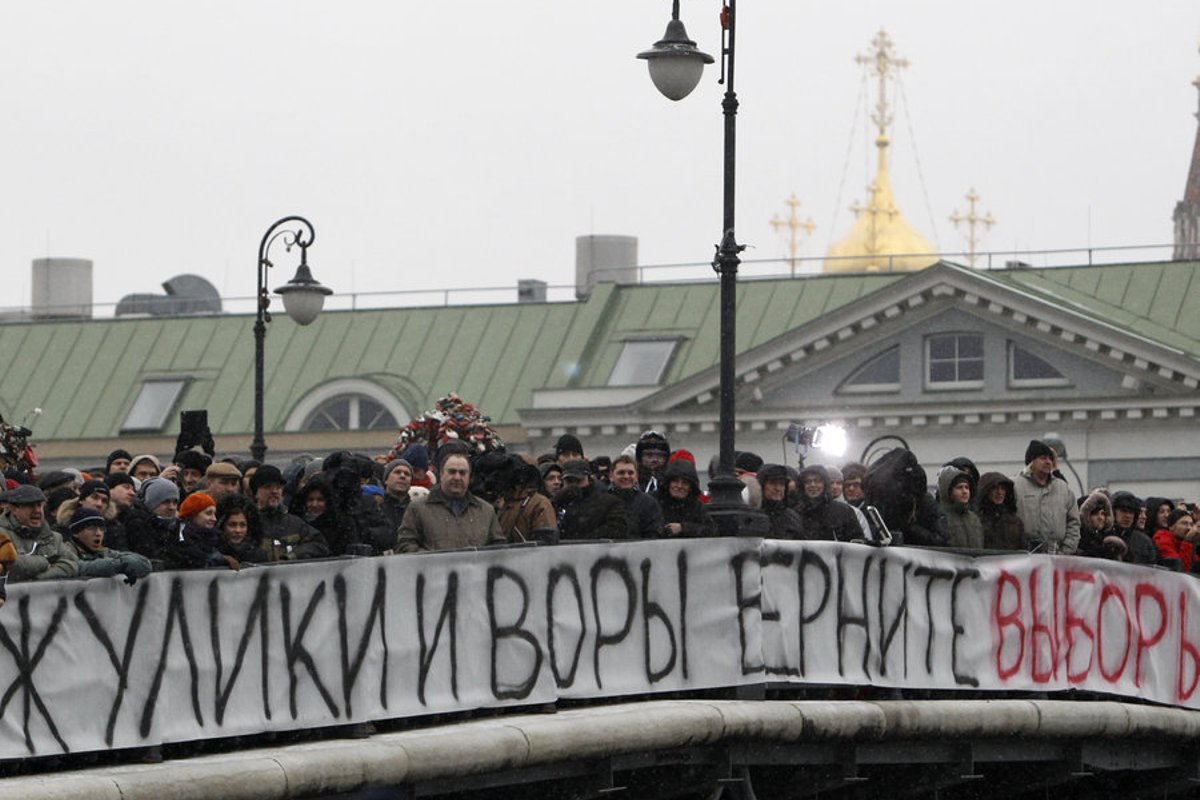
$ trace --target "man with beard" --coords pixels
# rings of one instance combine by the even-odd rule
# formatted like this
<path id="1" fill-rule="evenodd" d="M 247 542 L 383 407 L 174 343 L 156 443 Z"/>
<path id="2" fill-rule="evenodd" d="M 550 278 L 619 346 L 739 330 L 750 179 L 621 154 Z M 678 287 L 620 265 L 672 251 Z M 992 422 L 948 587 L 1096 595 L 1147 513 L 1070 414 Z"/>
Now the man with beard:
<path id="1" fill-rule="evenodd" d="M 828 476 L 823 466 L 809 466 L 800 471 L 799 480 L 801 492 L 797 511 L 801 519 L 805 538 L 811 540 L 828 540 L 848 542 L 864 536 L 852 509 L 846 504 L 834 502 L 830 493 Z"/>
<path id="2" fill-rule="evenodd" d="M 638 474 L 639 486 L 642 491 L 649 493 L 657 492 L 663 477 L 663 471 L 670 454 L 670 448 L 667 440 L 662 434 L 652 430 L 643 433 L 636 444 L 635 449 L 635 456 L 638 466 Z"/>
<path id="3" fill-rule="evenodd" d="M 281 471 L 273 465 L 260 466 L 250 478 L 250 488 L 259 513 L 263 536 L 261 546 L 270 561 L 287 561 L 330 556 L 329 547 L 320 532 L 300 518 L 288 513 L 283 506 L 283 479 Z"/>
<path id="4" fill-rule="evenodd" d="M 561 541 L 592 539 L 628 539 L 629 531 L 624 504 L 614 495 L 597 490 L 592 483 L 590 464 L 581 458 L 566 462 L 563 466 L 564 487 L 554 499 L 554 504 L 559 513 L 560 521 L 560 537 Z"/>

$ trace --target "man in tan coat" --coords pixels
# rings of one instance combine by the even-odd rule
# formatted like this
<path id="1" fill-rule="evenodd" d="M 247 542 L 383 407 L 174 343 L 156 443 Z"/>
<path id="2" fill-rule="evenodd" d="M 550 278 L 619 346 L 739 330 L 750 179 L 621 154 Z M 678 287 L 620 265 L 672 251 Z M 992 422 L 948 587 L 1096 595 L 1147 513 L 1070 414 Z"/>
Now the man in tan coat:
<path id="1" fill-rule="evenodd" d="M 470 466 L 468 459 L 464 455 L 452 454 L 444 458 L 440 468 L 439 481 L 424 500 L 410 503 L 399 529 L 396 550 L 401 553 L 454 549 L 506 543 L 493 506 L 477 498 L 469 492 Z"/>

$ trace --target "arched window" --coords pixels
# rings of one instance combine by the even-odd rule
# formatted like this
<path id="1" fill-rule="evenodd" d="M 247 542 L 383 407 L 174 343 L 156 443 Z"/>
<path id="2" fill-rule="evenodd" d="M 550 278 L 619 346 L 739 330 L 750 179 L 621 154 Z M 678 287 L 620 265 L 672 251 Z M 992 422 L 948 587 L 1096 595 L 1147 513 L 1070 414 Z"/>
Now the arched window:
<path id="1" fill-rule="evenodd" d="M 399 423 L 393 415 L 378 402 L 367 396 L 358 394 L 339 395 L 324 402 L 313 411 L 301 426 L 302 431 L 332 431 L 390 429 L 399 427 Z"/>
<path id="2" fill-rule="evenodd" d="M 1008 378 L 1009 385 L 1015 388 L 1068 386 L 1070 382 L 1065 375 L 1043 357 L 1009 340 Z"/>
<path id="3" fill-rule="evenodd" d="M 898 346 L 893 346 L 870 358 L 856 369 L 842 384 L 838 389 L 838 393 L 886 393 L 900 391 L 900 355 Z"/>
<path id="4" fill-rule="evenodd" d="M 411 418 L 401 403 L 388 391 L 376 383 L 361 378 L 335 380 L 322 385 L 311 391 L 296 404 L 285 423 L 284 429 L 288 431 L 335 431 L 395 429 Z"/>

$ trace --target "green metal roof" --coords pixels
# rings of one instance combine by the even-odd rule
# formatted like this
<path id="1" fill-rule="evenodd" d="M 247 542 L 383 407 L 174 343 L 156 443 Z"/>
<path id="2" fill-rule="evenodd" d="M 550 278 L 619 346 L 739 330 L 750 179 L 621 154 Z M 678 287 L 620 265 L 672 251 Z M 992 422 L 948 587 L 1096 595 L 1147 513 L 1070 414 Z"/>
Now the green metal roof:
<path id="1" fill-rule="evenodd" d="M 605 313 L 592 333 L 581 367 L 573 381 L 563 380 L 545 388 L 581 388 L 605 386 L 627 338 L 650 337 L 678 337 L 680 341 L 661 381 L 669 385 L 713 366 L 719 359 L 719 284 L 713 282 L 690 284 L 662 284 L 615 287 Z M 788 331 L 901 279 L 901 274 L 859 276 L 820 276 L 803 278 L 743 281 L 738 284 L 738 310 L 737 351 L 750 350 Z"/>
<path id="2" fill-rule="evenodd" d="M 454 390 L 501 425 L 519 425 L 518 409 L 531 407 L 533 390 L 604 387 L 627 338 L 677 338 L 679 342 L 661 381 L 666 386 L 712 367 L 718 362 L 719 284 L 714 282 L 630 285 L 600 284 L 584 302 L 439 307 L 327 312 L 303 329 L 281 314 L 267 328 L 265 430 L 278 431 L 302 397 L 331 380 L 360 377 L 386 387 L 412 414 L 430 408 L 436 399 Z M 177 408 L 206 408 L 214 434 L 246 434 L 252 429 L 253 363 L 252 315 L 0 323 L 0 413 L 17 421 L 36 406 L 44 410 L 35 433 L 38 440 L 116 438 L 143 381 L 157 376 L 188 379 Z M 1191 313 L 1185 298 L 1198 296 L 1194 262 L 1008 270 L 977 273 L 982 277 L 1106 321 L 1194 356 L 1200 356 L 1200 314 Z M 738 352 L 752 349 L 869 294 L 883 290 L 913 273 L 890 273 L 740 281 L 738 288 Z M 163 434 L 178 431 L 178 415 L 171 414 Z"/>
<path id="3" fill-rule="evenodd" d="M 1187 299 L 1200 297 L 1200 279 L 1196 262 L 1181 261 L 1032 269 L 1021 269 L 987 272 L 988 276 L 1053 304 L 1063 306 L 1130 331 L 1192 356 L 1200 356 L 1200 312 Z"/>

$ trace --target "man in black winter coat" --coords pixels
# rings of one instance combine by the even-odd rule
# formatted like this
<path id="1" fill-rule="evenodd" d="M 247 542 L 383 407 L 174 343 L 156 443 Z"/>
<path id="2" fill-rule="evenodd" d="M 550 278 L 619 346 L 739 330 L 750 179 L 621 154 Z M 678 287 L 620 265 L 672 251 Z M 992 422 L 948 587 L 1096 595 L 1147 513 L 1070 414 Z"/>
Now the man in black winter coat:
<path id="1" fill-rule="evenodd" d="M 800 494 L 797 510 L 801 520 L 805 540 L 827 540 L 848 542 L 863 536 L 857 517 L 848 505 L 833 501 L 828 474 L 823 466 L 809 466 L 799 472 Z"/>
<path id="2" fill-rule="evenodd" d="M 715 524 L 709 517 L 700 497 L 699 479 L 694 463 L 681 457 L 667 465 L 663 473 L 663 479 L 657 491 L 657 497 L 662 509 L 664 523 L 663 535 L 669 537 L 708 537 L 717 535 Z"/>
<path id="3" fill-rule="evenodd" d="M 329 547 L 321 533 L 301 519 L 286 512 L 282 505 L 283 478 L 279 469 L 272 465 L 263 465 L 256 470 L 250 480 L 250 487 L 259 513 L 263 537 L 260 545 L 270 561 L 297 560 L 330 556 Z"/>
<path id="4" fill-rule="evenodd" d="M 651 430 L 643 433 L 636 444 L 635 449 L 635 459 L 637 460 L 639 476 L 639 487 L 643 492 L 654 494 L 658 492 L 663 482 L 664 472 L 670 453 L 670 448 L 667 440 L 662 434 Z"/>
<path id="5" fill-rule="evenodd" d="M 1154 565 L 1158 563 L 1159 557 L 1158 549 L 1149 535 L 1137 526 L 1137 519 L 1142 506 L 1142 500 L 1128 491 L 1117 491 L 1111 497 L 1114 519 L 1113 534 L 1120 537 L 1125 543 L 1128 549 L 1126 560 L 1132 563 Z"/>
<path id="6" fill-rule="evenodd" d="M 611 486 L 609 492 L 623 503 L 628 523 L 629 539 L 650 539 L 659 538 L 663 531 L 663 520 L 661 507 L 654 497 L 641 491 L 638 487 L 638 474 L 636 462 L 631 456 L 622 455 L 615 460 L 610 470 Z"/>
<path id="7" fill-rule="evenodd" d="M 591 480 L 591 470 L 588 461 L 576 459 L 563 464 L 563 476 L 564 486 L 554 498 L 554 504 L 560 519 L 560 541 L 577 540 L 628 539 L 629 532 L 624 505 L 616 496 L 596 489 Z"/>
<path id="8" fill-rule="evenodd" d="M 798 513 L 787 505 L 786 500 L 789 478 L 786 466 L 775 464 L 764 464 L 757 469 L 757 478 L 762 488 L 762 510 L 767 514 L 770 524 L 770 538 L 796 540 L 805 538 L 801 519 Z"/>

